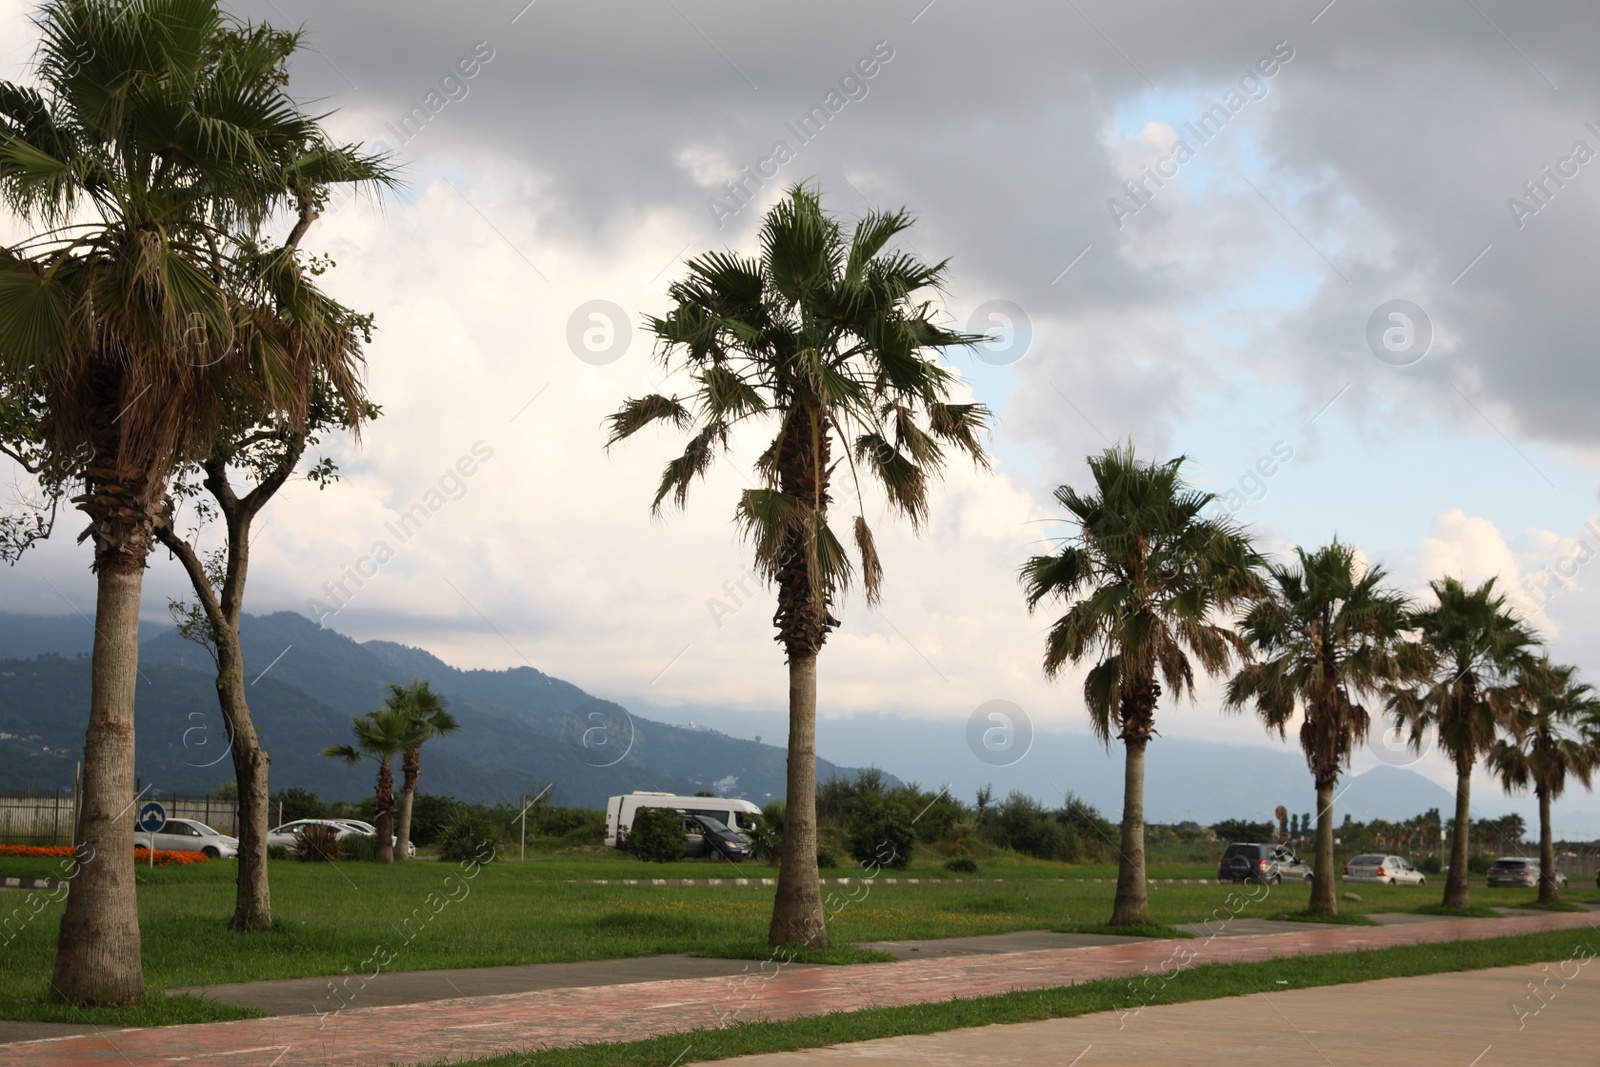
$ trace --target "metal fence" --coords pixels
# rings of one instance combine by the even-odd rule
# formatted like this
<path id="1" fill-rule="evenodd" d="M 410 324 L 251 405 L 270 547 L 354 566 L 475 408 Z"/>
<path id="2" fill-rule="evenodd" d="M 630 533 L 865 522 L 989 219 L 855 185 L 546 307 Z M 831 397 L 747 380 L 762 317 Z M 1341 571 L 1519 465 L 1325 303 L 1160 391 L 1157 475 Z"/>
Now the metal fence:
<path id="1" fill-rule="evenodd" d="M 0 797 L 0 843 L 34 845 L 72 845 L 75 820 L 74 797 L 71 790 L 59 790 L 52 794 L 31 794 Z M 226 835 L 236 836 L 238 825 L 237 801 L 208 796 L 192 797 L 163 796 L 158 799 L 165 809 L 168 818 L 182 818 L 200 821 Z"/>

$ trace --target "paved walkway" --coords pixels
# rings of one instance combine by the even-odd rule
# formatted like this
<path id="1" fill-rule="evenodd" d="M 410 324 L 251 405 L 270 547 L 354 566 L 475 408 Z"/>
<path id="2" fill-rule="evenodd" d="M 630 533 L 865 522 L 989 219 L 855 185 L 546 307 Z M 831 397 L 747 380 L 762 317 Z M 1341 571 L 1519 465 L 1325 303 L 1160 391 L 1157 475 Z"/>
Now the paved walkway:
<path id="1" fill-rule="evenodd" d="M 75 1067 L 108 1064 L 136 1067 L 210 1061 L 237 1067 L 370 1067 L 374 1065 L 430 1063 L 593 1042 L 630 1040 L 753 1019 L 779 1019 L 1049 987 L 1158 970 L 1177 946 L 1196 954 L 1195 963 L 1225 963 L 1572 929 L 1576 945 L 1597 922 L 1593 912 L 1518 918 L 1455 920 L 1377 927 L 1304 926 L 1294 932 L 1176 941 L 1159 941 L 824 968 L 755 967 L 741 976 L 653 981 L 605 989 L 557 989 L 269 1019 L 119 1032 L 0 1047 L 0 1067 Z M 1257 1013 L 1250 1038 L 1279 1043 L 1289 1059 L 1307 1060 L 1291 1029 Z M 1430 1056 L 1416 1062 L 1450 1062 Z M 1592 1043 L 1583 1052 L 1594 1062 Z"/>
<path id="2" fill-rule="evenodd" d="M 1568 961 L 1545 970 L 1543 965 L 1384 980 L 1315 989 L 1263 991 L 1260 995 L 1146 1008 L 1134 1015 L 1114 1012 L 884 1039 L 796 1052 L 759 1055 L 720 1061 L 730 1067 L 921 1067 L 954 1064 L 970 1067 L 1033 1067 L 1038 1064 L 1083 1067 L 1168 1067 L 1205 1064 L 1232 1067 L 1283 1067 L 1287 1064 L 1392 1067 L 1399 1065 L 1593 1067 L 1599 1061 L 1594 1022 L 1600 1018 L 1600 985 L 1594 965 Z M 1529 982 L 1542 986 L 1544 1006 L 1527 991 Z"/>

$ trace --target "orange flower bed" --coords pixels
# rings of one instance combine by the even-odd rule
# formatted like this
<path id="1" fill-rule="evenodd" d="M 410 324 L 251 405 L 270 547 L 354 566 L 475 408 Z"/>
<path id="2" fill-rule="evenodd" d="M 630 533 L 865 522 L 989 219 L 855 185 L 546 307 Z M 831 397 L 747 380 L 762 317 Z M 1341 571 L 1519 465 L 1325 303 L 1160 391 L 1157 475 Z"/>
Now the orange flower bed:
<path id="1" fill-rule="evenodd" d="M 154 860 L 156 866 L 184 866 L 207 863 L 210 859 L 204 853 L 193 851 L 170 851 L 156 850 Z M 150 863 L 150 853 L 148 849 L 136 847 L 134 851 L 136 863 Z"/>
<path id="2" fill-rule="evenodd" d="M 74 856 L 74 849 L 69 846 L 36 846 L 14 845 L 0 845 L 0 857 L 67 858 Z"/>
<path id="3" fill-rule="evenodd" d="M 67 846 L 42 846 L 0 845 L 0 857 L 71 858 L 75 856 L 74 848 Z M 195 851 L 169 851 L 157 850 L 154 863 L 159 866 L 185 866 L 209 862 L 209 858 L 204 853 Z M 149 864 L 150 860 L 149 849 L 136 846 L 134 853 L 137 862 Z"/>

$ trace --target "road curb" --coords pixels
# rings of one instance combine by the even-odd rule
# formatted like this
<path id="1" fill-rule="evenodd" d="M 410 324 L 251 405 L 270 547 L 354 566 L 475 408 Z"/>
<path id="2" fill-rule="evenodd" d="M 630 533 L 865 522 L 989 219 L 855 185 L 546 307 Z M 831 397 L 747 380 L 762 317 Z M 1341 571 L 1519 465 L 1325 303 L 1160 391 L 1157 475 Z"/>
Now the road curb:
<path id="1" fill-rule="evenodd" d="M 565 884 L 618 885 L 634 885 L 682 887 L 776 886 L 777 878 L 738 878 L 734 879 L 566 879 Z M 821 884 L 849 885 L 862 884 L 885 885 L 938 885 L 975 883 L 1005 883 L 1019 879 L 976 879 L 843 877 L 819 879 Z M 1148 879 L 1146 884 L 1157 885 L 1195 884 L 1199 885 L 1216 884 L 1214 879 Z M 1026 879 L 1030 881 L 1050 881 L 1064 883 L 1097 884 L 1116 884 L 1116 879 L 1058 879 Z"/>
<path id="2" fill-rule="evenodd" d="M 50 890 L 66 886 L 69 883 L 46 879 L 3 877 L 0 881 L 0 888 L 15 889 L 39 889 Z"/>

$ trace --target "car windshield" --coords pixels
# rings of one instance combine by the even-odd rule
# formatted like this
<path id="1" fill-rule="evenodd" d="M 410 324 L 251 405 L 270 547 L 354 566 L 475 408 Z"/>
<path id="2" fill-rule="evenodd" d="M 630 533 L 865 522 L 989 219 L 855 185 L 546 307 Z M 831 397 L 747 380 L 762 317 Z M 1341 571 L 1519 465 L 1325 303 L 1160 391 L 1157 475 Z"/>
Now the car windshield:
<path id="1" fill-rule="evenodd" d="M 1260 854 L 1260 846 L 1254 845 L 1230 845 L 1225 852 L 1225 857 L 1254 857 Z"/>
<path id="2" fill-rule="evenodd" d="M 698 816 L 700 823 L 707 829 L 713 832 L 726 832 L 730 829 L 719 820 L 715 818 L 707 816 Z"/>
<path id="3" fill-rule="evenodd" d="M 1349 861 L 1350 865 L 1355 866 L 1380 866 L 1384 861 L 1384 857 L 1376 855 L 1361 855 L 1354 858 Z"/>
<path id="4" fill-rule="evenodd" d="M 1518 859 L 1504 859 L 1496 861 L 1494 867 L 1501 869 L 1516 870 L 1524 869 L 1529 865 L 1529 861 Z"/>
<path id="5" fill-rule="evenodd" d="M 224 836 L 217 831 L 204 824 L 195 823 L 191 824 L 196 832 L 202 836 Z"/>

